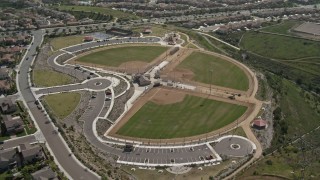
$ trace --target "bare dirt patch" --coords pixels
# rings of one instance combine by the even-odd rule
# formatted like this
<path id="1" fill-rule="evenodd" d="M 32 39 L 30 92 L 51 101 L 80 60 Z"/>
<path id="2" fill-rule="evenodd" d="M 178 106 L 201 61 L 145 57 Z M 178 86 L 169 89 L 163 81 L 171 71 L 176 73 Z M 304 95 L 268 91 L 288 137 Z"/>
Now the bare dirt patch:
<path id="1" fill-rule="evenodd" d="M 190 70 L 183 68 L 175 68 L 174 70 L 168 73 L 168 76 L 175 79 L 186 80 L 192 80 L 194 76 L 194 73 Z"/>
<path id="2" fill-rule="evenodd" d="M 181 102 L 183 101 L 186 94 L 182 92 L 171 90 L 166 89 L 162 89 L 156 93 L 152 98 L 151 101 L 157 104 L 159 104 L 163 105 L 176 103 Z"/>

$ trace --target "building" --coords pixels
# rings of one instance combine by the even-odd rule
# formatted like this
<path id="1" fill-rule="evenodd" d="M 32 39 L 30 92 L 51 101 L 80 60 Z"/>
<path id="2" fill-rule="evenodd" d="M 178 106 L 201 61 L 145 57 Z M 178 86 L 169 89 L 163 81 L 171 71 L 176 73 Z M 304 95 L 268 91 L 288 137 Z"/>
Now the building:
<path id="1" fill-rule="evenodd" d="M 13 100 L 9 98 L 3 98 L 1 99 L 0 100 L 0 109 L 3 114 L 7 114 L 15 112 L 17 109 L 17 104 L 16 106 L 15 102 L 11 101 Z"/>
<path id="2" fill-rule="evenodd" d="M 33 146 L 31 146 L 27 144 L 20 144 L 20 148 L 22 156 L 23 162 L 23 164 L 28 164 L 36 162 L 43 159 L 44 157 L 44 155 L 42 149 L 39 145 Z"/>
<path id="3" fill-rule="evenodd" d="M 1 172 L 5 171 L 9 169 L 11 169 L 16 166 L 19 166 L 20 164 L 20 157 L 18 152 L 18 148 L 9 148 L 11 149 L 0 150 L 0 170 Z"/>
<path id="4" fill-rule="evenodd" d="M 138 82 L 139 86 L 146 86 L 151 84 L 151 82 L 148 78 L 144 76 L 140 76 L 140 79 L 139 77 Z"/>
<path id="5" fill-rule="evenodd" d="M 91 36 L 85 36 L 84 39 L 85 42 L 88 42 L 93 41 L 93 37 Z"/>
<path id="6" fill-rule="evenodd" d="M 50 167 L 45 167 L 31 174 L 31 175 L 34 180 L 58 180 L 57 175 Z"/>
<path id="7" fill-rule="evenodd" d="M 3 118 L 2 127 L 3 133 L 1 134 L 9 134 L 7 135 L 19 133 L 24 131 L 24 127 L 23 126 L 24 124 L 20 116 L 13 117 L 10 115 L 4 115 L 6 116 L 2 116 Z"/>
<path id="8" fill-rule="evenodd" d="M 10 79 L 9 78 L 11 77 L 12 71 L 11 69 L 7 68 L 0 68 L 0 80 Z"/>
<path id="9" fill-rule="evenodd" d="M 261 130 L 267 128 L 267 122 L 261 119 L 255 119 L 253 122 L 252 127 L 256 129 Z"/>
<path id="10" fill-rule="evenodd" d="M 149 28 L 143 28 L 145 29 L 141 32 L 144 34 L 151 34 L 152 33 L 152 29 L 148 27 Z"/>
<path id="11" fill-rule="evenodd" d="M 0 80 L 0 94 L 6 94 L 10 92 L 11 90 L 11 86 L 9 81 L 7 80 Z"/>

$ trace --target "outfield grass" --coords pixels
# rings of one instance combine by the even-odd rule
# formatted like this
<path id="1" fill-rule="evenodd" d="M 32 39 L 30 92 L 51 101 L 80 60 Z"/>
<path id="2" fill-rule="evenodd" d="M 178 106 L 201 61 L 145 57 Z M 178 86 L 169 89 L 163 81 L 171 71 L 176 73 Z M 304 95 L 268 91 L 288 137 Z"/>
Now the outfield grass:
<path id="1" fill-rule="evenodd" d="M 117 67 L 121 65 L 123 63 L 131 61 L 135 61 L 150 62 L 163 53 L 168 49 L 167 47 L 155 46 L 130 46 L 126 47 L 123 47 L 107 49 L 102 51 L 100 51 L 81 57 L 80 58 L 75 61 L 77 61 L 102 65 Z"/>
<path id="2" fill-rule="evenodd" d="M 135 15 L 130 13 L 126 13 L 118 10 L 114 10 L 109 8 L 100 7 L 86 6 L 72 6 L 62 5 L 58 7 L 56 7 L 60 10 L 64 10 L 79 11 L 90 12 L 101 13 L 106 15 L 110 15 L 117 18 L 135 19 L 138 19 L 138 16 Z"/>
<path id="3" fill-rule="evenodd" d="M 33 72 L 33 76 L 34 84 L 38 86 L 48 87 L 61 85 L 70 84 L 72 81 L 71 77 L 65 74 L 60 73 L 50 70 L 34 70 Z"/>
<path id="4" fill-rule="evenodd" d="M 46 96 L 45 95 L 44 99 L 50 108 L 59 119 L 62 119 L 66 117 L 73 112 L 75 108 L 76 108 L 80 101 L 81 95 L 78 93 L 73 92 L 70 92 L 66 93 L 54 94 Z"/>
<path id="5" fill-rule="evenodd" d="M 212 84 L 225 87 L 246 91 L 249 87 L 249 82 L 248 78 L 244 72 L 237 66 L 230 62 L 214 56 L 198 52 L 194 52 L 185 59 L 182 63 L 177 66 L 177 68 L 183 68 L 191 70 L 194 74 L 193 80 L 204 83 L 208 84 Z"/>
<path id="6" fill-rule="evenodd" d="M 313 41 L 309 40 L 290 37 L 281 36 L 262 33 L 253 32 L 249 32 L 244 35 L 240 44 L 242 49 L 248 50 L 263 56 L 278 59 L 282 59 L 286 60 L 291 59 L 295 59 L 307 57 L 320 57 L 320 42 Z"/>
<path id="7" fill-rule="evenodd" d="M 226 103 L 199 97 L 187 95 L 183 101 L 177 103 L 165 105 L 159 105 L 152 102 L 148 102 L 123 126 L 118 130 L 117 134 L 126 136 L 143 138 L 158 139 L 175 138 L 192 136 L 210 132 L 223 127 L 233 122 L 241 116 L 246 111 L 247 107 L 243 106 Z"/>
<path id="8" fill-rule="evenodd" d="M 59 50 L 59 49 L 74 45 L 78 44 L 83 43 L 83 38 L 85 37 L 81 35 L 77 35 L 75 36 L 70 36 L 58 37 L 51 39 L 50 43 L 52 46 L 54 50 Z"/>
<path id="9" fill-rule="evenodd" d="M 294 21 L 288 20 L 290 21 L 285 21 L 279 24 L 271 26 L 266 27 L 262 29 L 261 30 L 261 31 L 265 31 L 267 32 L 283 34 L 288 35 L 292 35 L 289 31 L 291 28 L 301 23 L 298 21 Z"/>

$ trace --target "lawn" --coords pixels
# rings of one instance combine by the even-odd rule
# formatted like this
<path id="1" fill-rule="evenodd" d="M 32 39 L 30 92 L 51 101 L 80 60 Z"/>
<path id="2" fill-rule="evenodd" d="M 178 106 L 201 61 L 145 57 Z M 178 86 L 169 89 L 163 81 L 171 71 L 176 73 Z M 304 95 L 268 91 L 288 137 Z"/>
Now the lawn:
<path id="1" fill-rule="evenodd" d="M 155 46 L 129 46 L 125 47 L 113 48 L 100 51 L 81 57 L 75 61 L 97 64 L 101 65 L 117 67 L 124 63 L 131 61 L 133 61 L 150 62 L 163 53 L 168 49 L 167 47 Z"/>
<path id="2" fill-rule="evenodd" d="M 56 7 L 60 10 L 66 10 L 79 11 L 90 12 L 101 13 L 106 15 L 110 15 L 117 18 L 135 19 L 138 19 L 138 16 L 135 15 L 130 13 L 126 13 L 118 10 L 114 10 L 109 8 L 100 7 L 86 6 L 72 6 L 62 5 L 58 7 Z"/>
<path id="3" fill-rule="evenodd" d="M 182 63 L 177 66 L 177 68 L 182 68 L 191 70 L 194 74 L 193 80 L 204 83 L 208 84 L 212 84 L 225 87 L 246 91 L 249 86 L 249 82 L 248 78 L 244 72 L 237 66 L 230 62 L 214 56 L 198 52 L 194 52 L 185 59 Z"/>
<path id="4" fill-rule="evenodd" d="M 300 24 L 300 22 L 296 21 L 292 21 L 288 20 L 290 21 L 285 21 L 279 24 L 278 24 L 271 26 L 266 27 L 262 29 L 261 30 L 261 31 L 265 31 L 267 32 L 283 34 L 288 35 L 292 35 L 289 31 L 291 28 L 295 26 Z"/>
<path id="5" fill-rule="evenodd" d="M 66 117 L 73 112 L 75 108 L 76 108 L 80 101 L 81 96 L 79 93 L 71 92 L 70 92 L 68 93 L 53 94 L 51 95 L 45 96 L 44 99 L 45 101 L 56 116 L 60 119 L 62 119 Z"/>
<path id="6" fill-rule="evenodd" d="M 286 60 L 302 58 L 307 57 L 320 57 L 320 42 L 309 40 L 282 36 L 253 32 L 249 32 L 244 35 L 240 44 L 242 49 L 248 50 L 263 56 L 278 59 L 282 59 Z"/>
<path id="7" fill-rule="evenodd" d="M 78 44 L 83 43 L 83 38 L 85 37 L 81 35 L 78 35 L 74 36 L 70 36 L 58 37 L 51 39 L 50 43 L 52 46 L 54 50 L 58 50 L 66 47 Z"/>
<path id="8" fill-rule="evenodd" d="M 223 127 L 233 122 L 241 116 L 246 111 L 247 107 L 243 106 L 226 103 L 199 97 L 187 95 L 182 102 L 165 105 L 160 105 L 152 102 L 148 102 L 134 115 L 131 118 L 127 123 L 118 130 L 117 134 L 126 136 L 144 138 L 156 139 L 177 138 L 198 135 L 213 131 Z"/>
<path id="9" fill-rule="evenodd" d="M 165 34 L 171 32 L 171 31 L 162 27 L 158 26 L 151 26 L 152 33 L 148 34 L 144 34 L 144 36 L 155 36 L 164 37 Z M 149 26 L 144 26 L 142 27 L 138 27 L 133 29 L 133 31 L 135 31 L 139 33 L 142 33 L 145 28 Z"/>
<path id="10" fill-rule="evenodd" d="M 71 77 L 65 74 L 59 73 L 55 71 L 49 70 L 34 70 L 33 72 L 33 76 L 34 84 L 38 86 L 47 87 L 56 86 L 61 85 L 70 84 L 72 81 Z"/>

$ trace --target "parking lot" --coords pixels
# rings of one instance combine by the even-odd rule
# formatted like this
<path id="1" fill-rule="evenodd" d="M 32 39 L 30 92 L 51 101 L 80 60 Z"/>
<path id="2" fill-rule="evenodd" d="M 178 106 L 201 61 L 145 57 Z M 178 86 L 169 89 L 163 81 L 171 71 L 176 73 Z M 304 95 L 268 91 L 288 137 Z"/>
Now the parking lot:
<path id="1" fill-rule="evenodd" d="M 209 160 L 213 160 L 217 158 L 212 150 L 205 144 L 197 146 L 192 147 L 176 148 L 160 148 L 162 147 L 156 148 L 142 148 L 136 147 L 133 151 L 129 153 L 124 152 L 117 161 L 125 161 L 131 163 L 142 163 L 150 165 L 163 165 L 172 164 L 179 163 L 177 164 L 185 163 L 192 164 L 200 161 L 204 162 L 205 161 L 209 162 Z"/>

